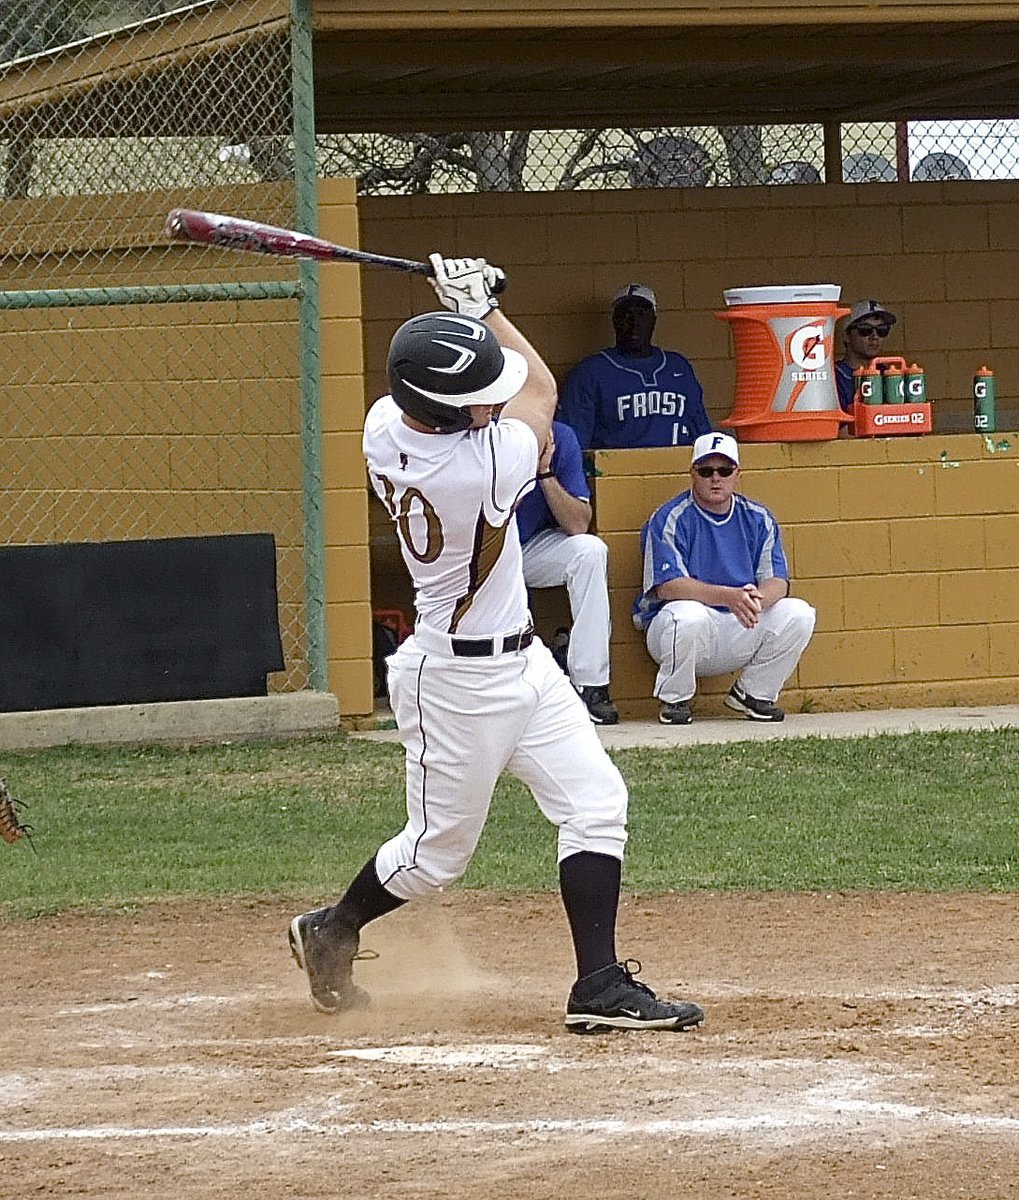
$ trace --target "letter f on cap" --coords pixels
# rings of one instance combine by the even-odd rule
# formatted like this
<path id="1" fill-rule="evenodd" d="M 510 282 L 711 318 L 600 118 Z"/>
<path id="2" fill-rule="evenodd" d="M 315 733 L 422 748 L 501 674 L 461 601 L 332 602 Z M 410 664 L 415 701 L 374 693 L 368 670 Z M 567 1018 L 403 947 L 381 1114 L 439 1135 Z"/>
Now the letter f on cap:
<path id="1" fill-rule="evenodd" d="M 740 461 L 738 445 L 735 439 L 729 435 L 713 432 L 702 435 L 695 440 L 693 448 L 692 463 L 696 463 L 702 459 L 713 454 L 725 457 L 738 466 Z"/>

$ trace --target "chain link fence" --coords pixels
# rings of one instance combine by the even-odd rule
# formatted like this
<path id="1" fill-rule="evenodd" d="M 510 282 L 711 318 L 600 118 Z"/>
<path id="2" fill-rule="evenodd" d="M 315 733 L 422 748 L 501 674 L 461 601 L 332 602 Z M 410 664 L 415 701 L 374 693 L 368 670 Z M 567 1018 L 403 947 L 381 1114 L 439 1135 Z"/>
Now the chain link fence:
<path id="1" fill-rule="evenodd" d="M 821 125 L 713 126 L 655 129 L 556 130 L 390 135 L 385 134 L 325 135 L 318 137 L 318 170 L 325 176 L 354 176 L 363 195 L 461 192 L 815 184 L 833 181 L 854 183 L 967 179 L 1009 179 L 1019 177 L 1019 121 L 973 121 L 843 124 L 836 135 L 841 180 L 830 180 L 825 161 L 825 130 Z"/>
<path id="2" fill-rule="evenodd" d="M 0 255 L 4 279 L 0 302 L 0 419 L 4 431 L 5 495 L 0 541 L 10 544 L 146 539 L 258 532 L 274 534 L 285 670 L 269 682 L 274 691 L 307 685 L 297 265 L 167 243 L 161 227 L 170 207 L 239 211 L 281 225 L 295 224 L 292 148 L 293 92 L 290 22 L 286 3 L 90 3 L 47 0 L 9 5 L 0 14 Z"/>
<path id="3" fill-rule="evenodd" d="M 829 182 L 825 163 L 839 161 L 846 182 L 1014 178 L 1019 172 L 1019 121 L 974 121 L 846 124 L 833 134 L 817 125 L 523 131 L 389 135 L 323 131 L 311 142 L 313 86 L 309 59 L 295 53 L 295 19 L 288 0 L 11 0 L 0 8 L 0 419 L 3 423 L 6 479 L 0 543 L 23 544 L 270 532 L 275 536 L 285 670 L 270 682 L 275 691 L 318 685 L 307 501 L 317 482 L 308 472 L 308 362 L 307 277 L 297 264 L 167 243 L 161 223 L 171 206 L 233 211 L 286 227 L 308 223 L 304 175 L 356 177 L 361 194 L 814 184 Z"/>

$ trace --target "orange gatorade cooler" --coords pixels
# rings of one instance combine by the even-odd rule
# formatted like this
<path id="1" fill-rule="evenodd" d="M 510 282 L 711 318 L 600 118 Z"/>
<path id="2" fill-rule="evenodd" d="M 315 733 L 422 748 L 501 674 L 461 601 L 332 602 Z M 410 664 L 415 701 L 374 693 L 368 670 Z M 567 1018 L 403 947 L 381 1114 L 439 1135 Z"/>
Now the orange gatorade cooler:
<path id="1" fill-rule="evenodd" d="M 723 292 L 727 308 L 715 316 L 732 324 L 736 372 L 733 410 L 721 424 L 736 430 L 740 441 L 757 442 L 830 440 L 838 437 L 840 425 L 853 420 L 839 406 L 834 371 L 834 330 L 836 321 L 851 310 L 838 304 L 842 287 L 834 284 L 735 288 Z"/>

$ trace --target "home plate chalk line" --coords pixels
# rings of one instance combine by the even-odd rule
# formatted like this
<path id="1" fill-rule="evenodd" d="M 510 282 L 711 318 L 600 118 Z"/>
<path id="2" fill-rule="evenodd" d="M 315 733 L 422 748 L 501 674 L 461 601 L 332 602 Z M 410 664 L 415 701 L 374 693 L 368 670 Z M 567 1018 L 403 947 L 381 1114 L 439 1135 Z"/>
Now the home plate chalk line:
<path id="1" fill-rule="evenodd" d="M 741 1136 L 822 1129 L 827 1135 L 841 1126 L 858 1137 L 863 1117 L 891 1119 L 898 1122 L 923 1122 L 925 1131 L 958 1127 L 976 1132 L 1014 1135 L 1019 1132 L 1019 1119 L 939 1112 L 923 1107 L 856 1101 L 841 1109 L 841 1120 L 825 1119 L 823 1114 L 778 1111 L 742 1116 L 679 1120 L 633 1121 L 609 1118 L 588 1120 L 540 1118 L 517 1121 L 440 1120 L 417 1122 L 397 1120 L 327 1124 L 282 1113 L 273 1119 L 223 1125 L 128 1127 L 109 1126 L 18 1130 L 0 1130 L 0 1143 L 142 1139 L 249 1138 L 306 1133 L 315 1135 L 348 1136 L 360 1134 L 419 1135 L 439 1134 L 528 1137 L 539 1135 L 594 1135 L 634 1137 L 717 1136 Z"/>
<path id="2" fill-rule="evenodd" d="M 729 1073 L 744 1074 L 753 1081 L 743 1096 L 713 1096 L 717 1111 L 694 1119 L 664 1115 L 653 1119 L 611 1115 L 577 1119 L 542 1114 L 512 1119 L 347 1120 L 354 1105 L 335 1096 L 325 1096 L 248 1121 L 186 1125 L 115 1125 L 8 1127 L 0 1123 L 0 1144 L 88 1141 L 269 1138 L 300 1135 L 361 1136 L 408 1136 L 444 1134 L 506 1140 L 587 1136 L 607 1138 L 760 1137 L 772 1146 L 777 1135 L 787 1139 L 827 1137 L 841 1133 L 857 1139 L 863 1130 L 929 1133 L 948 1130 L 1013 1137 L 1019 1134 L 1019 1116 L 948 1111 L 935 1105 L 914 1105 L 881 1098 L 881 1089 L 897 1079 L 894 1069 L 869 1071 L 844 1061 L 746 1058 L 724 1061 Z M 548 1054 L 546 1047 L 523 1043 L 445 1046 L 389 1046 L 330 1052 L 330 1057 L 423 1069 L 525 1069 L 546 1058 L 548 1070 L 560 1070 L 568 1061 Z M 34 1090 L 49 1092 L 56 1078 L 85 1088 L 112 1073 L 109 1066 L 30 1070 L 0 1075 L 0 1098 L 16 1099 L 22 1109 Z M 139 1082 L 147 1078 L 156 1085 L 174 1074 L 223 1079 L 223 1070 L 191 1067 L 111 1068 Z M 717 1079 L 718 1063 L 686 1063 L 689 1073 Z M 675 1102 L 688 1110 L 690 1093 Z M 311 1070 L 321 1079 L 322 1067 Z"/>

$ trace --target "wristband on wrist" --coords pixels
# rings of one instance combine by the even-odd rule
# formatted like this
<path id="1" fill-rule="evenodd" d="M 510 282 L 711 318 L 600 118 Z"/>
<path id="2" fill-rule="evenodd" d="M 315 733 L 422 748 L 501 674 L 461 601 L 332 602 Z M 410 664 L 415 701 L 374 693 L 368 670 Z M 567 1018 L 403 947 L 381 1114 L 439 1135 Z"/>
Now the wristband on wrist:
<path id="1" fill-rule="evenodd" d="M 535 477 L 538 481 L 546 479 L 554 478 L 554 472 L 550 470 L 545 472 L 537 473 Z"/>

